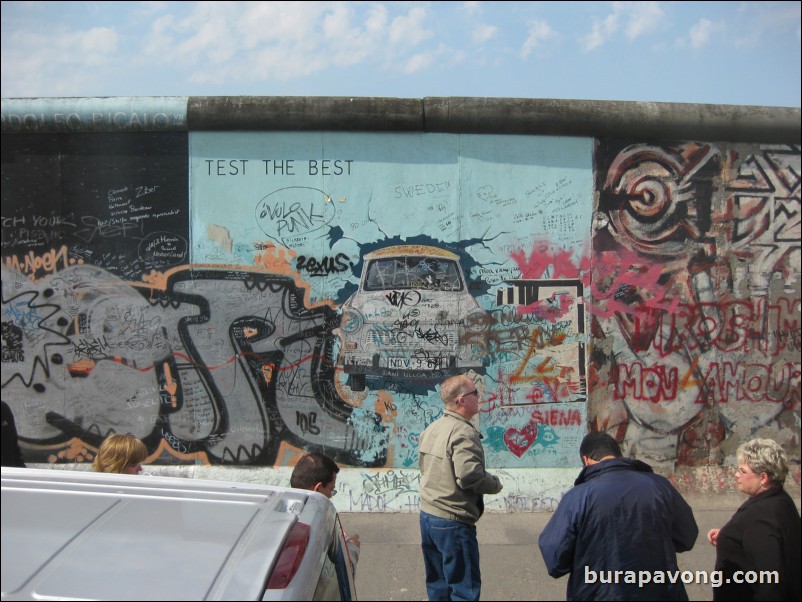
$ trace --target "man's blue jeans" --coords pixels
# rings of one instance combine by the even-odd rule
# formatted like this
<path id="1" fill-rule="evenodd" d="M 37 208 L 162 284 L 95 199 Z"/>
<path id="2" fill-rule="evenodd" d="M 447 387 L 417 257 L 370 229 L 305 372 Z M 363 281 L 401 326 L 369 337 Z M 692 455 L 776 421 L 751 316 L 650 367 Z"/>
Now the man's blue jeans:
<path id="1" fill-rule="evenodd" d="M 479 600 L 481 588 L 481 579 L 479 559 L 479 550 L 475 526 L 453 520 L 441 518 L 420 511 L 420 525 L 423 557 L 425 566 L 427 595 L 430 601 L 467 600 Z"/>

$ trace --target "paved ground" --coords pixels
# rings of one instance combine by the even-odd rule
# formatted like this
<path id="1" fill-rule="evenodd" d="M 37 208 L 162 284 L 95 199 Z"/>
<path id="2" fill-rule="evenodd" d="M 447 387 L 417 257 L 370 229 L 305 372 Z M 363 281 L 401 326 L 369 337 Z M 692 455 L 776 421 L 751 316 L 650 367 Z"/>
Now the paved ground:
<path id="1" fill-rule="evenodd" d="M 566 578 L 554 579 L 548 576 L 537 545 L 538 536 L 550 517 L 551 513 L 488 513 L 479 521 L 478 530 L 483 580 L 482 600 L 565 600 Z M 362 549 L 357 575 L 357 592 L 360 600 L 426 600 L 417 513 L 343 513 L 342 518 L 346 531 L 360 534 Z M 706 541 L 706 534 L 709 529 L 722 526 L 746 497 L 732 495 L 713 499 L 708 498 L 690 499 L 699 528 L 699 536 L 693 551 L 678 555 L 681 570 L 713 570 L 715 556 L 714 548 Z M 712 601 L 712 589 L 709 585 L 685 585 L 691 601 Z"/>

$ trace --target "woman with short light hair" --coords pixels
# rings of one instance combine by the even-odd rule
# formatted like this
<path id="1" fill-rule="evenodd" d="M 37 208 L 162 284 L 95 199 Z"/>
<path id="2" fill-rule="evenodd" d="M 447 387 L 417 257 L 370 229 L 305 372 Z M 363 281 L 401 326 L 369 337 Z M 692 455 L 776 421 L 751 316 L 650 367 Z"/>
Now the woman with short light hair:
<path id="1" fill-rule="evenodd" d="M 754 439 L 741 445 L 736 453 L 739 463 L 745 463 L 751 470 L 757 474 L 765 472 L 769 480 L 769 486 L 779 485 L 783 486 L 789 470 L 786 452 L 778 443 L 770 439 Z"/>
<path id="2" fill-rule="evenodd" d="M 147 448 L 143 442 L 130 434 L 112 434 L 103 441 L 95 458 L 93 466 L 96 472 L 116 473 L 137 475 L 142 472 L 141 464 L 148 456 Z"/>
<path id="3" fill-rule="evenodd" d="M 742 444 L 737 451 L 738 468 L 735 477 L 739 490 L 749 496 L 723 528 L 710 530 L 707 538 L 716 549 L 716 570 L 721 572 L 721 586 L 713 590 L 713 600 L 802 600 L 802 581 L 800 568 L 802 564 L 800 534 L 802 527 L 799 513 L 793 500 L 784 489 L 784 483 L 789 470 L 786 452 L 778 443 L 770 439 L 757 438 Z"/>

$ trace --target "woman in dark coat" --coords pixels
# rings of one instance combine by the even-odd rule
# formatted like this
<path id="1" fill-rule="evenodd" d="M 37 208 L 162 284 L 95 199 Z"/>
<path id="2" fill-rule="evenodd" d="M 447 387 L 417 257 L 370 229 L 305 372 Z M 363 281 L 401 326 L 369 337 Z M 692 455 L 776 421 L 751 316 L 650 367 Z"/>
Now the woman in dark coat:
<path id="1" fill-rule="evenodd" d="M 739 490 L 750 496 L 722 528 L 709 530 L 708 537 L 710 543 L 716 547 L 715 569 L 722 573 L 722 586 L 713 589 L 714 600 L 802 600 L 801 575 L 800 533 L 802 522 L 795 504 L 783 487 L 788 471 L 787 455 L 779 444 L 769 439 L 754 439 L 740 446 L 737 451 L 738 467 L 736 478 Z"/>

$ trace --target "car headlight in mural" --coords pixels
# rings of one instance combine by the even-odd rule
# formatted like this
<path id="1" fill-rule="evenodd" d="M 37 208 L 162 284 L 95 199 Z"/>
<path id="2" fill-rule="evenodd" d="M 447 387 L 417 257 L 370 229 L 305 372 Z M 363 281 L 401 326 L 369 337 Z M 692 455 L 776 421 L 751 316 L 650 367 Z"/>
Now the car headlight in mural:
<path id="1" fill-rule="evenodd" d="M 479 333 L 484 331 L 488 327 L 489 321 L 488 313 L 478 307 L 477 309 L 468 313 L 465 319 L 465 328 L 472 333 Z"/>
<path id="2" fill-rule="evenodd" d="M 353 308 L 349 308 L 343 311 L 343 313 L 340 327 L 342 331 L 350 335 L 354 335 L 363 327 L 365 322 L 364 318 L 359 311 Z"/>
<path id="3" fill-rule="evenodd" d="M 339 364 L 349 376 L 352 391 L 365 390 L 367 375 L 406 378 L 420 377 L 437 378 L 482 367 L 486 345 L 475 345 L 475 335 L 486 328 L 487 316 L 470 294 L 457 255 L 436 247 L 417 245 L 401 245 L 389 247 L 367 254 L 358 291 L 345 302 L 341 327 L 337 331 L 341 341 Z M 468 330 L 472 333 L 471 342 L 465 341 Z"/>

